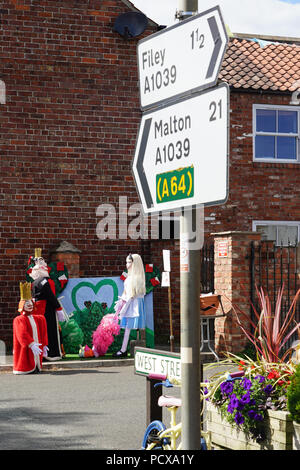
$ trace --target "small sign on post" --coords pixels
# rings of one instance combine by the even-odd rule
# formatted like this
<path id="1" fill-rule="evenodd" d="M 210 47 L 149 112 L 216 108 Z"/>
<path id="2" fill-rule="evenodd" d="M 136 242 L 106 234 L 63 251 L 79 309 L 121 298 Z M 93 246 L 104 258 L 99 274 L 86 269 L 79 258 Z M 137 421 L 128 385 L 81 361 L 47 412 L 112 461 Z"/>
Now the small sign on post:
<path id="1" fill-rule="evenodd" d="M 228 257 L 228 241 L 219 241 L 218 244 L 218 257 L 221 258 Z"/>
<path id="2" fill-rule="evenodd" d="M 168 293 L 169 313 L 170 335 L 170 351 L 173 352 L 174 348 L 173 322 L 172 315 L 172 307 L 171 290 L 170 277 L 171 267 L 170 254 L 170 250 L 163 250 L 163 259 L 164 271 L 162 274 L 162 287 L 168 287 Z"/>

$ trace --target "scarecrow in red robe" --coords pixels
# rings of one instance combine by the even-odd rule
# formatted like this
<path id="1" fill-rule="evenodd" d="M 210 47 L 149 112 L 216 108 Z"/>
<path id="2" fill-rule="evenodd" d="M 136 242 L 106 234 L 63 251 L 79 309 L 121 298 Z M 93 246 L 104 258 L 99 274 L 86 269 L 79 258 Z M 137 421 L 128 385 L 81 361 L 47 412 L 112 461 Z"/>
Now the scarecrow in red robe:
<path id="1" fill-rule="evenodd" d="M 13 322 L 13 374 L 27 374 L 42 371 L 42 358 L 47 356 L 47 346 L 48 342 L 47 333 L 47 324 L 44 316 L 35 314 L 35 306 L 31 294 L 31 283 L 20 283 L 20 288 L 21 298 L 18 310 L 20 315 L 16 317 Z"/>

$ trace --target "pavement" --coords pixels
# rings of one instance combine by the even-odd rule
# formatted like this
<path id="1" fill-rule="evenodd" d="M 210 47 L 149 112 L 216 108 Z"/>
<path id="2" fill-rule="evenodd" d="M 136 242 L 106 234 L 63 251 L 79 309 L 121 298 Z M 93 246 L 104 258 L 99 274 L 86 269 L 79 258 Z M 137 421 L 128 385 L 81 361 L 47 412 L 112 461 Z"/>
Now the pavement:
<path id="1" fill-rule="evenodd" d="M 127 358 L 120 359 L 109 356 L 105 356 L 97 358 L 80 358 L 72 360 L 70 358 L 57 361 L 51 361 L 43 360 L 43 370 L 65 370 L 83 368 L 113 367 L 134 365 L 133 347 L 141 344 L 135 344 L 130 348 L 130 352 Z M 12 353 L 4 354 L 4 350 L 0 350 L 0 372 L 13 372 L 13 357 Z M 169 350 L 169 345 L 160 345 L 153 348 L 156 350 Z M 175 346 L 175 351 L 179 353 L 179 346 Z M 134 343 L 138 343 L 135 340 Z"/>
<path id="2" fill-rule="evenodd" d="M 134 365 L 134 357 L 129 355 L 129 357 L 120 359 L 111 357 L 111 358 L 106 357 L 92 358 L 80 358 L 73 360 L 67 359 L 63 359 L 59 361 L 43 361 L 43 370 L 66 370 L 82 368 L 114 367 Z M 0 372 L 13 372 L 13 354 L 1 355 L 0 353 Z M 168 350 L 168 347 L 164 346 L 158 346 L 153 349 L 157 350 Z M 210 362 L 203 354 L 202 359 L 206 364 Z M 214 359 L 211 355 L 209 359 Z M 177 352 L 179 352 L 179 347 Z"/>
<path id="3" fill-rule="evenodd" d="M 63 359 L 59 361 L 43 361 L 43 370 L 63 370 L 83 368 L 91 368 L 106 367 L 134 365 L 134 357 L 129 357 L 121 359 L 110 358 L 94 358 L 90 359 L 78 358 L 78 360 L 69 360 Z M 13 372 L 13 355 L 7 355 L 5 356 L 0 356 L 0 372 Z"/>

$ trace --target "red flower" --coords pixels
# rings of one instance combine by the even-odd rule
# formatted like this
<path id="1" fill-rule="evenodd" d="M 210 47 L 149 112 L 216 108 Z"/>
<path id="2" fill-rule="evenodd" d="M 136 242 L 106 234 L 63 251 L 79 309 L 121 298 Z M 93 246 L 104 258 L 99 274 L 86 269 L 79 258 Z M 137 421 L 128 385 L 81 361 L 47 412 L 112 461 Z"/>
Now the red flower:
<path id="1" fill-rule="evenodd" d="M 269 379 L 277 379 L 281 376 L 280 375 L 276 370 L 272 370 L 271 373 L 270 371 L 267 377 Z"/>

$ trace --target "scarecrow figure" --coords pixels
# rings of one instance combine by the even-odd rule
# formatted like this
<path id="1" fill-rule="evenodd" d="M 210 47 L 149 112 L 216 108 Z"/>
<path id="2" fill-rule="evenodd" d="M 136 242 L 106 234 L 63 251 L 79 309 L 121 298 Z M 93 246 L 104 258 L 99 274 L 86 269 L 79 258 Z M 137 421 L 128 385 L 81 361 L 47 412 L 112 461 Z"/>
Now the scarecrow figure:
<path id="1" fill-rule="evenodd" d="M 18 309 L 20 315 L 16 317 L 13 322 L 13 374 L 26 374 L 38 372 L 42 370 L 42 358 L 46 356 L 48 351 L 47 324 L 44 316 L 36 314 L 34 304 L 31 293 L 31 284 L 26 282 L 25 284 L 20 283 L 20 291 L 21 297 Z"/>
<path id="2" fill-rule="evenodd" d="M 123 341 L 121 348 L 114 356 L 118 358 L 127 357 L 127 347 L 131 329 L 145 330 L 146 318 L 144 302 L 144 297 L 146 293 L 145 272 L 142 258 L 137 254 L 129 254 L 126 260 L 126 266 L 128 274 L 124 282 L 124 290 L 122 295 L 116 305 L 115 310 L 119 315 L 121 320 L 120 326 L 125 329 Z"/>
<path id="3" fill-rule="evenodd" d="M 37 313 L 44 315 L 47 323 L 48 345 L 49 351 L 46 359 L 50 361 L 56 361 L 62 359 L 61 341 L 58 321 L 64 321 L 65 319 L 62 308 L 56 297 L 54 282 L 49 277 L 48 267 L 46 261 L 40 256 L 36 256 L 41 253 L 36 252 L 34 260 L 35 264 L 31 271 L 30 275 L 33 280 L 32 287 L 32 295 L 35 301 Z"/>

